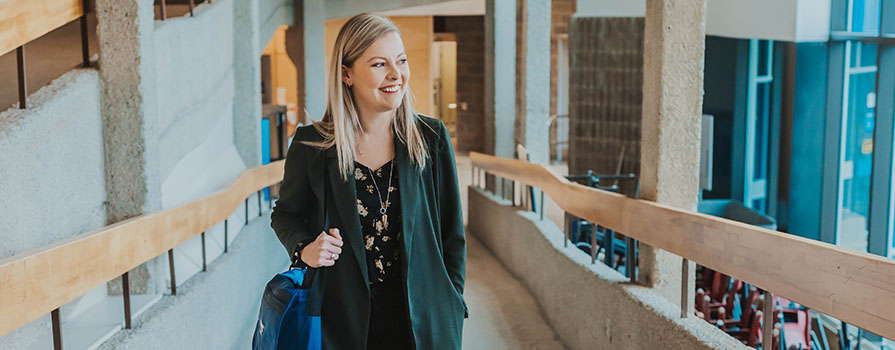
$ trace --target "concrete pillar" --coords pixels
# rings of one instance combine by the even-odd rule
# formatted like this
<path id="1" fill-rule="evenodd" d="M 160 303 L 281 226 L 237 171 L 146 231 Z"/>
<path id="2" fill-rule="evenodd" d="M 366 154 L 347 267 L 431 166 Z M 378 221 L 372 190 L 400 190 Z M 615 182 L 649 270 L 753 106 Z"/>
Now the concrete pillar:
<path id="1" fill-rule="evenodd" d="M 644 36 L 643 101 L 641 157 L 641 194 L 642 198 L 678 208 L 690 210 L 696 210 L 699 189 L 700 119 L 702 110 L 705 20 L 705 0 L 678 1 L 674 0 L 647 0 Z M 640 278 L 642 283 L 652 287 L 659 293 L 674 303 L 681 303 L 682 261 L 680 257 L 658 249 L 643 247 L 640 257 Z M 688 291 L 693 289 L 693 266 L 689 266 Z M 691 293 L 686 302 L 692 307 L 693 298 Z"/>
<path id="2" fill-rule="evenodd" d="M 515 93 L 516 75 L 515 59 L 516 53 L 515 37 L 516 31 L 516 5 L 515 0 L 486 0 L 485 29 L 485 100 L 484 104 L 485 152 L 500 157 L 513 158 L 514 154 Z M 493 177 L 488 177 L 486 184 L 487 188 L 498 193 L 503 193 L 503 191 L 497 191 Z"/>
<path id="3" fill-rule="evenodd" d="M 325 45 L 325 9 L 323 0 L 295 0 L 294 7 L 294 25 L 287 30 L 285 41 L 287 53 L 295 66 L 297 71 L 298 93 L 298 120 L 308 123 L 322 119 L 325 109 L 326 76 Z"/>
<path id="4" fill-rule="evenodd" d="M 522 110 L 516 116 L 523 119 L 521 124 L 523 138 L 522 142 L 528 152 L 530 161 L 537 163 L 547 163 L 549 159 L 549 132 L 548 123 L 550 108 L 550 64 L 551 20 L 551 0 L 519 0 L 522 4 L 521 47 L 517 48 L 521 54 L 522 76 L 517 77 L 517 84 L 522 90 L 517 92 L 522 95 Z"/>
<path id="5" fill-rule="evenodd" d="M 107 199 L 106 215 L 108 224 L 161 209 L 161 195 L 160 162 L 156 110 L 157 102 L 154 54 L 154 15 L 152 2 L 141 0 L 96 0 L 97 34 L 99 41 L 100 60 L 99 71 L 103 84 L 102 110 L 103 134 L 105 153 L 105 176 Z M 156 291 L 149 281 L 149 269 L 155 270 L 158 266 L 147 268 L 147 264 L 158 265 L 150 262 L 135 269 L 130 276 L 133 293 L 140 293 Z M 111 286 L 113 292 L 118 288 Z"/>
<path id="6" fill-rule="evenodd" d="M 245 166 L 250 168 L 261 165 L 261 132 L 260 125 L 261 107 L 260 56 L 263 48 L 259 38 L 259 17 L 258 0 L 235 0 L 233 4 L 233 18 L 234 24 L 233 39 L 234 89 L 233 112 L 233 133 L 234 143 Z"/>

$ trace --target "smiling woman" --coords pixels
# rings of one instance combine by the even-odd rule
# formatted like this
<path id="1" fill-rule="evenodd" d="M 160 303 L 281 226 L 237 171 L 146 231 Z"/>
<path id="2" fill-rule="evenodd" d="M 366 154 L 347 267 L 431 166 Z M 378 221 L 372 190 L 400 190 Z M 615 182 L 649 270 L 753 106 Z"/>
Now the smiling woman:
<path id="1" fill-rule="evenodd" d="M 329 69 L 326 111 L 321 121 L 298 129 L 287 156 L 280 197 L 271 216 L 271 225 L 293 261 L 293 266 L 317 269 L 309 299 L 311 304 L 320 303 L 323 348 L 356 349 L 460 349 L 463 321 L 467 315 L 463 292 L 465 276 L 466 246 L 455 160 L 450 138 L 442 122 L 416 113 L 411 102 L 409 65 L 400 31 L 386 18 L 362 13 L 349 19 L 340 30 L 336 39 Z"/>

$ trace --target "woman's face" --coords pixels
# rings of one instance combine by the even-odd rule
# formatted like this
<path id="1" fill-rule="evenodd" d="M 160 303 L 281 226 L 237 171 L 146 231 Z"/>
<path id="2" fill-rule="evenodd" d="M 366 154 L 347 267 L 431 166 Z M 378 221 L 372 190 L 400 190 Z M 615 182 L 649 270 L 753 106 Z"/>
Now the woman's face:
<path id="1" fill-rule="evenodd" d="M 351 87 L 359 109 L 367 113 L 382 113 L 396 110 L 400 105 L 406 92 L 406 87 L 410 77 L 410 72 L 402 40 L 399 34 L 394 31 L 375 41 L 353 64 L 352 67 L 343 67 L 343 81 Z"/>

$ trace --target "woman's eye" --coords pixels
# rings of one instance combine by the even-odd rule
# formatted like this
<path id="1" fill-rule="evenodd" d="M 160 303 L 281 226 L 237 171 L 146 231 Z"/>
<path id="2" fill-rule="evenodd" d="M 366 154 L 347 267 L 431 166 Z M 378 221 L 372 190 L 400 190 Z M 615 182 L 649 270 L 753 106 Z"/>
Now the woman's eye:
<path id="1" fill-rule="evenodd" d="M 381 62 L 373 64 L 373 67 L 383 67 L 384 65 L 384 63 Z"/>
<path id="2" fill-rule="evenodd" d="M 400 59 L 399 62 L 400 64 L 404 64 L 407 63 L 407 59 L 405 57 L 404 59 Z"/>

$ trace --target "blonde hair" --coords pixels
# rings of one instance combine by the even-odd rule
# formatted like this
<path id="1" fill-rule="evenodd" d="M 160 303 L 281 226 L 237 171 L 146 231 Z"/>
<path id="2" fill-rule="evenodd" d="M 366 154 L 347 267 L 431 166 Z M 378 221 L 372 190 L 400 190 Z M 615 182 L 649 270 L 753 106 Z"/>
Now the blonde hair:
<path id="1" fill-rule="evenodd" d="M 354 16 L 347 21 L 339 32 L 334 46 L 330 64 L 327 85 L 326 110 L 322 120 L 314 123 L 314 127 L 323 137 L 323 141 L 304 143 L 323 149 L 335 146 L 338 156 L 339 171 L 343 180 L 347 180 L 354 172 L 354 149 L 356 145 L 356 136 L 362 131 L 354 94 L 342 80 L 344 66 L 351 67 L 360 56 L 377 40 L 392 32 L 400 34 L 398 28 L 386 18 L 376 15 L 364 13 Z M 392 125 L 398 138 L 406 144 L 411 161 L 422 172 L 427 160 L 427 145 L 418 124 L 418 117 L 412 105 L 412 98 L 408 81 L 404 81 L 405 87 L 402 102 L 394 114 Z"/>

